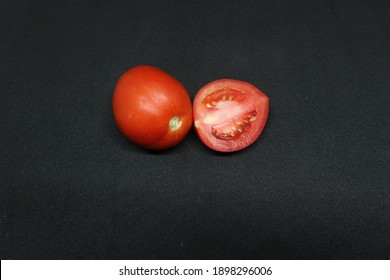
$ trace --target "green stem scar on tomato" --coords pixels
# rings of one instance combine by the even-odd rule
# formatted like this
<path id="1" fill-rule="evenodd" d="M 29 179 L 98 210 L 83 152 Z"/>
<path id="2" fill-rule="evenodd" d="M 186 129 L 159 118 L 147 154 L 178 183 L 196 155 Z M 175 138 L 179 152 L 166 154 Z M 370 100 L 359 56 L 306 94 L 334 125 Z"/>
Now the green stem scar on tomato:
<path id="1" fill-rule="evenodd" d="M 112 103 L 113 112 L 115 121 L 120 131 L 131 141 L 145 148 L 156 150 L 167 149 L 177 145 L 185 138 L 192 126 L 192 105 L 188 93 L 181 83 L 165 72 L 157 68 L 150 66 L 138 66 L 129 70 L 122 75 L 118 81 L 114 93 Z"/>
<path id="2" fill-rule="evenodd" d="M 229 79 L 222 79 L 211 82 L 200 89 L 195 98 L 193 106 L 195 130 L 201 141 L 208 147 L 214 150 L 222 152 L 232 152 L 244 149 L 256 141 L 263 130 L 268 117 L 269 107 L 269 100 L 267 96 L 253 85 L 249 83 L 237 80 Z"/>
<path id="3" fill-rule="evenodd" d="M 181 117 L 175 116 L 169 121 L 169 126 L 171 131 L 175 131 L 179 129 L 181 127 L 182 123 L 181 119 L 179 118 Z"/>

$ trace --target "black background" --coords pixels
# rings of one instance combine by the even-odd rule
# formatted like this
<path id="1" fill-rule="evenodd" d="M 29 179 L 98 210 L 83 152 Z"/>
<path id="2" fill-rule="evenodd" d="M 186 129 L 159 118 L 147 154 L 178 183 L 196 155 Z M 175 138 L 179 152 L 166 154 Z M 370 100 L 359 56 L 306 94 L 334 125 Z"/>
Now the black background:
<path id="1" fill-rule="evenodd" d="M 389 150 L 390 26 L 390 6 L 388 1 L 339 0 L 269 1 L 125 1 L 27 1 L 2 0 L 0 4 L 0 123 L 1 127 L 0 164 L 0 258 L 5 259 L 344 259 L 390 259 L 390 199 Z M 200 87 L 217 78 L 241 79 L 254 84 L 269 96 L 271 105 L 267 126 L 257 142 L 243 151 L 232 154 L 220 154 L 207 149 L 198 139 L 193 130 L 177 148 L 157 153 L 143 150 L 125 139 L 118 131 L 112 117 L 111 100 L 116 81 L 125 70 L 140 64 L 154 65 L 166 71 L 183 83 L 193 99 Z"/>

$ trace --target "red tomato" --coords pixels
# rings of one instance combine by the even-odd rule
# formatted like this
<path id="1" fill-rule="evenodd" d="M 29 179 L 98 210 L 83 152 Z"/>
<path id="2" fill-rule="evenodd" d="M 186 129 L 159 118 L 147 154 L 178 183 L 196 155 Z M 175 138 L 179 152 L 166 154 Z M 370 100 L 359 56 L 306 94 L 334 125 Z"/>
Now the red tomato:
<path id="1" fill-rule="evenodd" d="M 129 70 L 122 75 L 118 81 L 114 92 L 112 104 L 115 121 L 120 131 L 131 141 L 145 148 L 157 150 L 170 148 L 181 142 L 185 137 L 191 128 L 192 124 L 192 107 L 190 98 L 187 91 L 180 82 L 165 72 L 157 68 L 150 66 L 138 66 Z"/>
<path id="2" fill-rule="evenodd" d="M 211 82 L 200 89 L 195 98 L 193 106 L 195 131 L 203 143 L 211 149 L 222 152 L 234 152 L 245 148 L 255 142 L 265 126 L 269 110 L 269 101 L 268 97 L 253 85 L 243 81 L 228 79 L 222 79 Z"/>

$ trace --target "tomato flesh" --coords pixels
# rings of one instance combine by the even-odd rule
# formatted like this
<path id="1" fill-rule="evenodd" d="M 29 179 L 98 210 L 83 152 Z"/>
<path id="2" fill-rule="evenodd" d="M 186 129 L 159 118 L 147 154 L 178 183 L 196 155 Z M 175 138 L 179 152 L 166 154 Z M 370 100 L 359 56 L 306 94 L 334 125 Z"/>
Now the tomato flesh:
<path id="1" fill-rule="evenodd" d="M 230 79 L 221 79 L 210 83 L 200 89 L 195 98 L 193 107 L 194 113 L 194 126 L 198 136 L 205 145 L 214 150 L 222 152 L 234 152 L 245 148 L 253 143 L 259 136 L 263 130 L 268 117 L 269 107 L 269 100 L 267 96 L 253 85 L 242 81 Z"/>
<path id="2" fill-rule="evenodd" d="M 125 72 L 118 81 L 114 92 L 112 105 L 115 121 L 120 131 L 131 141 L 145 148 L 149 149 L 158 150 L 171 148 L 181 142 L 188 133 L 192 125 L 192 105 L 188 93 L 181 83 L 165 72 L 160 69 L 150 66 L 137 66 Z"/>

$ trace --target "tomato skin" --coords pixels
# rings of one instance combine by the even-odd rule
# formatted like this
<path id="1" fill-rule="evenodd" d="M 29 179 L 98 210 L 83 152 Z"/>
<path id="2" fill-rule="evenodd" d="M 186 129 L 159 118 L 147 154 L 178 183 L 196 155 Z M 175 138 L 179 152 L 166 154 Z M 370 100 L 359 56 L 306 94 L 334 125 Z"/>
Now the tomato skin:
<path id="1" fill-rule="evenodd" d="M 114 119 L 120 131 L 131 141 L 145 148 L 155 150 L 167 149 L 175 146 L 183 140 L 191 128 L 192 124 L 192 106 L 190 98 L 187 91 L 182 84 L 173 77 L 162 70 L 152 66 L 143 65 L 132 68 L 124 73 L 119 79 L 115 87 L 112 104 Z"/>
<path id="2" fill-rule="evenodd" d="M 241 150 L 247 147 L 255 142 L 263 131 L 268 117 L 269 109 L 269 99 L 266 95 L 253 85 L 243 81 L 231 79 L 220 79 L 209 83 L 200 89 L 196 95 L 193 103 L 194 121 L 194 127 L 197 134 L 201 141 L 209 148 L 221 152 L 233 152 Z"/>

